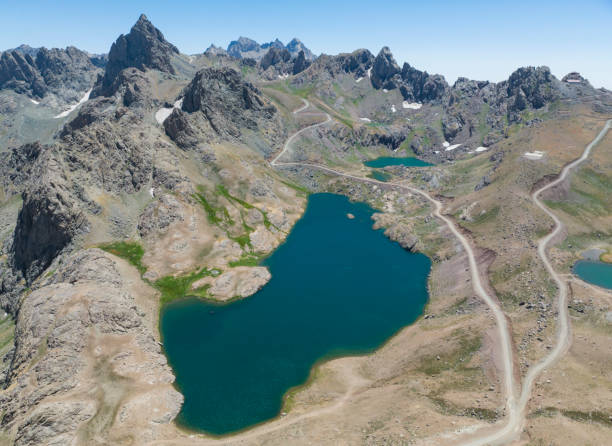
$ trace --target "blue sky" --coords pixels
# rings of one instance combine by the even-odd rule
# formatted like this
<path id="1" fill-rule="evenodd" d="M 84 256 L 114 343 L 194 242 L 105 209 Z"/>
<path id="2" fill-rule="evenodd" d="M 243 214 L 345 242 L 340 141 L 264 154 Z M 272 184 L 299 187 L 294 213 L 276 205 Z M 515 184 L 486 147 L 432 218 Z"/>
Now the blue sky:
<path id="1" fill-rule="evenodd" d="M 547 64 L 558 78 L 573 70 L 579 71 L 597 87 L 612 89 L 612 0 L 532 1 L 515 0 L 511 2 L 466 0 L 462 1 L 319 1 L 230 1 L 121 1 L 111 0 L 95 2 L 69 0 L 65 1 L 31 0 L 21 2 L 4 0 L 0 22 L 0 50 L 26 43 L 35 46 L 62 47 L 73 45 L 91 52 L 106 52 L 119 34 L 128 32 L 140 13 L 144 13 L 184 53 L 202 52 L 211 42 L 224 47 L 241 34 L 262 42 L 278 38 L 285 42 L 296 36 L 316 53 L 334 54 L 366 47 L 376 54 L 382 46 L 389 46 L 399 63 L 407 62 L 420 69 L 442 74 L 452 83 L 459 76 L 496 81 L 504 79 L 518 66 Z"/>

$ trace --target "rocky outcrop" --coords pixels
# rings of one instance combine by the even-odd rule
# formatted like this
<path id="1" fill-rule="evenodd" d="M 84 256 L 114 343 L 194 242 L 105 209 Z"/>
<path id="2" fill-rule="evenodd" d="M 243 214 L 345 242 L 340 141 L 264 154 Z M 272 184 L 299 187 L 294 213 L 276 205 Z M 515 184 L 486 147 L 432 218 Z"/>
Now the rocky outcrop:
<path id="1" fill-rule="evenodd" d="M 521 67 L 511 74 L 507 82 L 507 94 L 509 98 L 509 110 L 516 112 L 521 111 L 528 107 L 536 108 L 541 108 L 547 103 L 551 102 L 558 98 L 558 93 L 555 84 L 558 81 L 551 75 L 549 67 Z"/>
<path id="2" fill-rule="evenodd" d="M 23 187 L 28 179 L 35 162 L 43 151 L 44 147 L 40 143 L 36 142 L 30 144 L 26 144 L 6 152 L 0 153 L 0 185 L 3 188 L 5 196 L 9 197 L 22 192 Z"/>
<path id="3" fill-rule="evenodd" d="M 121 264 L 101 250 L 89 249 L 68 257 L 59 269 L 23 299 L 16 323 L 15 336 L 15 351 L 9 371 L 4 393 L 0 394 L 0 423 L 14 445 L 65 444 L 90 444 L 94 438 L 107 444 L 118 444 L 123 431 L 137 436 L 173 419 L 180 408 L 182 397 L 172 386 L 174 378 L 152 331 L 155 322 L 147 319 L 131 285 L 136 273 L 126 273 L 127 264 Z M 140 389 L 137 394 L 128 394 L 125 387 L 128 382 Z"/>
<path id="4" fill-rule="evenodd" d="M 43 47 L 34 52 L 23 52 L 16 50 L 4 52 L 0 57 L 0 88 L 8 88 L 20 93 L 27 94 L 40 99 L 51 93 L 55 95 L 63 102 L 73 102 L 79 100 L 83 92 L 89 90 L 95 81 L 99 70 L 92 62 L 88 54 L 74 47 L 69 47 L 65 49 L 53 49 L 49 50 Z"/>
<path id="5" fill-rule="evenodd" d="M 167 134 L 181 147 L 191 144 L 197 139 L 208 140 L 215 137 L 228 138 L 239 138 L 245 130 L 259 130 L 275 139 L 281 131 L 276 109 L 252 84 L 244 81 L 238 72 L 231 68 L 207 68 L 198 72 L 192 81 L 184 90 L 182 108 L 174 111 L 164 123 Z"/>
<path id="6" fill-rule="evenodd" d="M 293 82 L 296 87 L 311 82 L 332 78 L 343 75 L 350 74 L 357 78 L 363 78 L 367 76 L 369 70 L 372 66 L 375 57 L 366 49 L 361 49 L 350 53 L 343 53 L 335 56 L 325 55 L 319 56 L 311 65 L 312 68 L 304 71 L 294 78 Z"/>
<path id="7" fill-rule="evenodd" d="M 291 55 L 288 50 L 284 48 L 280 49 L 276 47 L 271 47 L 265 55 L 260 62 L 260 67 L 264 70 L 273 65 L 277 65 L 291 61 Z"/>
<path id="8" fill-rule="evenodd" d="M 446 94 L 449 87 L 442 75 L 430 75 L 426 72 L 418 70 L 405 63 L 402 68 L 401 73 L 402 82 L 400 86 L 400 91 L 405 100 L 419 102 L 423 103 L 440 101 Z"/>
<path id="9" fill-rule="evenodd" d="M 204 54 L 209 57 L 229 57 L 228 53 L 224 48 L 218 47 L 213 44 L 212 44 L 205 50 Z"/>
<path id="10" fill-rule="evenodd" d="M 0 54 L 0 88 L 7 88 L 12 89 L 18 93 L 26 93 L 41 98 L 46 94 L 47 89 L 43 79 L 36 67 L 35 62 L 29 54 L 24 55 L 17 51 L 7 52 Z"/>
<path id="11" fill-rule="evenodd" d="M 239 266 L 231 269 L 216 277 L 206 277 L 196 282 L 192 285 L 192 289 L 196 289 L 205 285 L 210 285 L 208 291 L 216 300 L 225 301 L 237 298 L 244 298 L 253 295 L 267 283 L 271 279 L 271 275 L 266 267 L 251 267 Z"/>
<path id="12" fill-rule="evenodd" d="M 121 35 L 112 45 L 109 54 L 104 75 L 100 80 L 92 93 L 92 97 L 103 95 L 107 96 L 115 92 L 112 87 L 118 75 L 122 70 L 132 67 L 142 71 L 149 69 L 153 69 L 172 74 L 176 73 L 172 64 L 172 57 L 180 52 L 175 46 L 166 41 L 162 33 L 149 21 L 145 15 L 141 15 L 136 23 L 127 35 Z"/>
<path id="13" fill-rule="evenodd" d="M 66 177 L 60 164 L 53 154 L 47 150 L 34 168 L 32 175 L 34 179 L 23 193 L 23 205 L 18 217 L 13 243 L 13 261 L 17 270 L 21 271 L 26 279 L 31 280 L 35 279 L 70 242 L 78 232 L 86 229 L 87 223 L 82 212 L 77 205 L 71 195 L 69 181 Z"/>
<path id="14" fill-rule="evenodd" d="M 90 56 L 86 53 L 74 47 L 68 47 L 64 50 L 58 49 L 54 49 L 48 50 L 43 47 L 38 52 L 36 58 L 36 65 L 48 89 L 53 92 L 59 93 L 63 88 L 75 91 L 71 99 L 78 100 L 82 96 L 82 92 L 89 90 L 97 78 L 98 71 L 92 62 Z"/>
<path id="15" fill-rule="evenodd" d="M 310 65 L 310 61 L 306 59 L 304 51 L 300 51 L 297 57 L 292 57 L 291 53 L 285 48 L 271 47 L 259 63 L 260 68 L 266 73 L 262 74 L 268 79 L 272 79 L 289 74 L 297 74 L 307 69 Z M 241 59 L 245 61 L 249 59 Z"/>
<path id="16" fill-rule="evenodd" d="M 396 88 L 396 84 L 393 80 L 394 76 L 401 71 L 392 54 L 388 47 L 383 47 L 374 60 L 371 75 L 371 81 L 373 86 L 378 89 L 383 88 L 388 89 L 392 89 Z"/>
<path id="17" fill-rule="evenodd" d="M 418 70 L 405 63 L 401 69 L 400 69 L 388 47 L 383 47 L 375 59 L 371 73 L 371 81 L 374 88 L 379 89 L 392 89 L 399 88 L 404 99 L 413 102 L 419 102 L 423 103 L 432 102 L 440 102 L 447 93 L 449 87 L 442 75 L 430 75 L 426 72 Z"/>
<path id="18" fill-rule="evenodd" d="M 292 74 L 296 75 L 297 74 L 303 71 L 309 67 L 310 66 L 310 62 L 309 61 L 306 57 L 304 51 L 300 51 L 293 64 Z"/>

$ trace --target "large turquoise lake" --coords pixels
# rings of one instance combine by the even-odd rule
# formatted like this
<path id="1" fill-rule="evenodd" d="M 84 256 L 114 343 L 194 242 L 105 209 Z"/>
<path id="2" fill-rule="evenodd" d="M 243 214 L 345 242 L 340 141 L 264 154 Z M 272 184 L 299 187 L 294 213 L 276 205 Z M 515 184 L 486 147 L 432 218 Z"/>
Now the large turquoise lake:
<path id="1" fill-rule="evenodd" d="M 581 260 L 576 263 L 573 268 L 573 273 L 585 281 L 605 288 L 612 289 L 612 264 L 600 262 L 584 260 Z"/>
<path id="2" fill-rule="evenodd" d="M 426 255 L 409 253 L 383 235 L 382 230 L 373 230 L 371 217 L 373 210 L 365 204 L 349 202 L 346 197 L 330 194 L 315 194 L 310 197 L 304 216 L 298 221 L 285 242 L 264 263 L 272 273 L 272 280 L 254 296 L 224 305 L 217 305 L 195 299 L 188 299 L 172 303 L 162 310 L 160 325 L 165 351 L 176 376 L 176 385 L 186 399 L 177 420 L 180 425 L 218 435 L 241 430 L 279 415 L 286 392 L 293 387 L 305 383 L 314 365 L 318 362 L 340 356 L 366 353 L 375 350 L 399 330 L 412 322 L 422 313 L 428 297 L 427 281 L 431 265 Z M 347 213 L 353 214 L 355 219 L 348 219 Z"/>

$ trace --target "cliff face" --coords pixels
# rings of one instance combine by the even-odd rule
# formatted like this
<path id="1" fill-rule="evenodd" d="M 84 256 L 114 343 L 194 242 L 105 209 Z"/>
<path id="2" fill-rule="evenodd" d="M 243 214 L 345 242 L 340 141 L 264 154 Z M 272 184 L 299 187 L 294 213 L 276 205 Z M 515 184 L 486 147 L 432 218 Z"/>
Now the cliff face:
<path id="1" fill-rule="evenodd" d="M 67 246 L 78 231 L 86 230 L 87 224 L 83 215 L 74 202 L 69 189 L 69 183 L 57 160 L 48 151 L 37 163 L 34 170 L 36 181 L 32 181 L 23 194 L 23 205 L 18 217 L 13 243 L 13 249 L 15 266 L 30 281 L 39 276 L 63 248 Z"/>
<path id="2" fill-rule="evenodd" d="M 43 47 L 37 50 L 33 57 L 31 52 L 23 52 L 19 50 L 6 51 L 0 55 L 0 88 L 5 88 L 40 99 L 49 94 L 54 94 L 63 102 L 72 102 L 80 99 L 84 91 L 89 90 L 95 81 L 99 70 L 93 63 L 88 54 L 74 47 L 69 47 L 65 49 L 53 49 L 49 50 Z"/>

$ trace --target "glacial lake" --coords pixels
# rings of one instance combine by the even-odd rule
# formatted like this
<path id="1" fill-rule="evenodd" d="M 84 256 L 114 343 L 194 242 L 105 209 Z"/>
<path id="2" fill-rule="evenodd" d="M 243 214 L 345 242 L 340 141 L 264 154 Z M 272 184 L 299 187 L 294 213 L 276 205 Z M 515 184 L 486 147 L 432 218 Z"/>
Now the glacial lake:
<path id="1" fill-rule="evenodd" d="M 594 261 L 584 260 L 580 260 L 573 266 L 573 273 L 586 282 L 605 288 L 612 289 L 612 264 Z"/>
<path id="2" fill-rule="evenodd" d="M 401 165 L 409 167 L 422 167 L 434 165 L 432 164 L 414 157 L 402 157 L 398 158 L 394 157 L 380 157 L 363 163 L 365 166 L 373 168 L 382 168 L 388 166 L 392 166 Z"/>
<path id="3" fill-rule="evenodd" d="M 316 364 L 336 357 L 368 353 L 380 347 L 399 330 L 415 321 L 422 313 L 428 297 L 427 281 L 431 266 L 429 258 L 422 254 L 410 253 L 385 237 L 382 230 L 372 230 L 373 209 L 362 203 L 351 203 L 346 197 L 332 194 L 315 194 L 310 196 L 305 214 L 295 225 L 285 243 L 263 262 L 271 270 L 272 280 L 252 297 L 222 305 L 191 298 L 175 302 L 162 309 L 160 326 L 165 352 L 176 376 L 176 386 L 186 399 L 176 422 L 186 428 L 218 435 L 231 433 L 274 418 L 280 414 L 284 395 L 294 387 L 304 384 Z"/>

